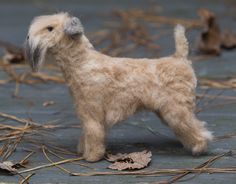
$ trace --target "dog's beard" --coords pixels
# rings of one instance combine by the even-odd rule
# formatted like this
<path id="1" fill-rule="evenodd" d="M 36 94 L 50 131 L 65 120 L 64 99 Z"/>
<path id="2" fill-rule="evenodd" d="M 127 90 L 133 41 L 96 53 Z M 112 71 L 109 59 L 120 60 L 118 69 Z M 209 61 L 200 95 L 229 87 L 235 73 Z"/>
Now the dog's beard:
<path id="1" fill-rule="evenodd" d="M 45 57 L 47 49 L 47 48 L 42 45 L 39 41 L 40 40 L 34 39 L 35 40 L 29 39 L 27 38 L 26 42 L 25 43 L 25 55 L 26 59 L 31 67 L 33 71 L 37 72 L 43 63 L 44 59 L 45 61 Z"/>

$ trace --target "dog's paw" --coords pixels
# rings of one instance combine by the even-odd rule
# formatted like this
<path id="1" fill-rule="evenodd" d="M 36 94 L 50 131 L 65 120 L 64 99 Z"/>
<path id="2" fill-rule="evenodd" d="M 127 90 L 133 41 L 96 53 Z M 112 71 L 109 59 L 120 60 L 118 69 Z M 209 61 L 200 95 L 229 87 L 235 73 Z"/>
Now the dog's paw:
<path id="1" fill-rule="evenodd" d="M 212 141 L 212 134 L 211 136 L 210 131 L 205 138 L 204 136 L 201 140 L 200 140 L 195 143 L 191 150 L 193 155 L 197 156 L 202 154 L 202 153 L 206 152 L 208 143 L 211 139 Z"/>
<path id="2" fill-rule="evenodd" d="M 95 162 L 100 160 L 104 158 L 105 153 L 105 149 L 98 149 L 94 150 L 91 151 L 90 149 L 90 152 L 85 152 L 83 155 L 84 159 L 89 162 Z"/>
<path id="3" fill-rule="evenodd" d="M 205 129 L 205 130 L 201 132 L 200 140 L 198 139 L 196 143 L 194 145 L 191 150 L 193 155 L 199 155 L 205 152 L 206 152 L 207 148 L 208 142 L 213 140 L 213 137 L 212 132 L 209 131 Z"/>
<path id="4" fill-rule="evenodd" d="M 86 161 L 91 162 L 96 162 L 102 159 L 103 159 L 104 155 L 104 153 L 98 153 L 94 154 L 84 154 L 83 156 Z"/>
<path id="5" fill-rule="evenodd" d="M 206 152 L 207 148 L 207 141 L 202 141 L 193 146 L 191 152 L 192 150 L 192 155 L 196 156 L 200 155 L 205 152 Z"/>

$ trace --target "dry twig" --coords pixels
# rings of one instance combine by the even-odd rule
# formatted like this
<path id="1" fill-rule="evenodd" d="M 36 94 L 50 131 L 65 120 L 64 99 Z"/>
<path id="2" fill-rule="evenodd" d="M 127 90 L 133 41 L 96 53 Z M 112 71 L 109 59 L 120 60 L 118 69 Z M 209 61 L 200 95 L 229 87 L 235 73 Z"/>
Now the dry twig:
<path id="1" fill-rule="evenodd" d="M 148 176 L 172 174 L 185 174 L 186 172 L 191 173 L 235 173 L 236 175 L 236 169 L 235 167 L 225 168 L 201 168 L 181 169 L 159 169 L 151 171 L 132 171 L 112 172 L 94 172 L 80 173 L 72 172 L 64 168 L 61 167 L 59 168 L 73 176 L 89 176 L 108 175 L 135 175 Z M 62 164 L 69 163 L 76 161 L 82 160 L 84 158 L 80 157 L 82 158 L 75 158 L 62 160 L 57 162 L 52 162 L 49 157 L 49 159 L 51 163 L 35 167 L 35 168 L 28 169 L 18 172 L 21 174 L 49 167 L 58 166 Z M 226 155 L 227 154 L 223 154 L 209 159 L 209 160 L 205 162 L 204 166 L 207 165 L 211 164 L 218 159 Z"/>
<path id="2" fill-rule="evenodd" d="M 32 173 L 28 175 L 19 182 L 19 184 L 24 184 L 25 183 L 29 184 L 29 179 L 34 175 L 36 174 L 34 173 Z"/>
<path id="3" fill-rule="evenodd" d="M 231 78 L 223 80 L 224 79 L 219 80 L 213 79 L 209 79 L 203 78 L 201 79 L 200 80 L 200 85 L 205 87 L 212 88 L 227 89 L 231 89 L 236 88 L 236 78 Z"/>
<path id="4" fill-rule="evenodd" d="M 215 161 L 221 158 L 226 155 L 230 154 L 232 152 L 228 152 L 220 155 L 214 156 L 216 157 L 211 158 L 205 162 L 194 168 L 195 169 L 204 169 L 208 167 L 210 165 Z M 186 172 L 181 174 L 180 174 L 174 177 L 167 181 L 163 181 L 155 183 L 157 184 L 162 184 L 160 183 L 165 182 L 169 184 L 170 184 L 174 183 L 178 181 L 182 178 L 191 173 L 192 172 Z M 198 173 L 196 174 L 199 174 L 201 173 L 201 171 Z"/>

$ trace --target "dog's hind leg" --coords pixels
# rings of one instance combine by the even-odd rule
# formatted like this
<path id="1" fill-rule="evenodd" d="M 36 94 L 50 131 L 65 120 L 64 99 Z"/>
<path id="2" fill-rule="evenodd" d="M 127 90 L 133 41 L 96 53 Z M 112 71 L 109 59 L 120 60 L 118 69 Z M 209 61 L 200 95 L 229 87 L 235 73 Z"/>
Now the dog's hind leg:
<path id="1" fill-rule="evenodd" d="M 191 150 L 192 154 L 196 155 L 200 154 L 206 150 L 208 141 L 212 139 L 212 135 L 204 126 L 205 123 L 197 119 L 191 110 L 187 107 L 180 104 L 174 103 L 173 100 L 170 104 L 165 104 L 158 112 L 160 115 L 161 119 L 163 119 L 168 126 L 172 129 L 177 137 L 181 142 L 184 146 L 186 149 Z"/>

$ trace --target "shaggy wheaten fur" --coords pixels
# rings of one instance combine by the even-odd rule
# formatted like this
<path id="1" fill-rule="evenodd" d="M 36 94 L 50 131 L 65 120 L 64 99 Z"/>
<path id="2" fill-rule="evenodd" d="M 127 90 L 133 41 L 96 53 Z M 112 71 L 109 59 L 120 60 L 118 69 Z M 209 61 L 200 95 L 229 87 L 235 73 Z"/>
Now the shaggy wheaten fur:
<path id="1" fill-rule="evenodd" d="M 56 62 L 60 67 L 63 73 L 68 86 L 74 99 L 77 114 L 80 118 L 83 128 L 78 147 L 78 152 L 83 154 L 84 158 L 88 161 L 97 161 L 103 158 L 105 151 L 105 141 L 106 131 L 115 124 L 123 120 L 134 113 L 139 110 L 146 109 L 155 112 L 174 132 L 177 137 L 187 149 L 191 150 L 193 154 L 201 154 L 207 147 L 207 142 L 212 139 L 212 135 L 204 126 L 205 123 L 197 119 L 194 114 L 196 78 L 190 62 L 187 58 L 188 52 L 188 43 L 185 36 L 185 30 L 181 25 L 176 26 L 174 35 L 175 39 L 176 50 L 174 54 L 170 56 L 157 59 L 138 59 L 111 57 L 103 54 L 95 50 L 84 34 L 83 28 L 78 18 L 72 17 L 66 13 L 60 13 L 52 15 L 41 16 L 34 19 L 30 27 L 26 43 L 26 55 L 33 69 L 37 70 L 44 60 L 46 54 L 50 54 L 55 58 Z"/>

